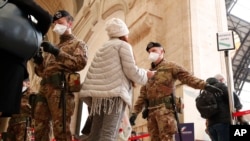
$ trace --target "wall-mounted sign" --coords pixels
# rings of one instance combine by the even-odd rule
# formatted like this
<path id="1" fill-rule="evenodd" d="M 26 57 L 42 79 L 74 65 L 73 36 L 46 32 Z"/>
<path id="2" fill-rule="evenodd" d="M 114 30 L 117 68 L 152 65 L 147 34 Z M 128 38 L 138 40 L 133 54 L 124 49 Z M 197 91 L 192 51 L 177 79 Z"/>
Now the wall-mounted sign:
<path id="1" fill-rule="evenodd" d="M 232 31 L 227 31 L 229 32 L 221 32 L 217 33 L 217 45 L 218 51 L 230 50 L 234 50 L 235 48 L 234 38 L 233 33 Z"/>

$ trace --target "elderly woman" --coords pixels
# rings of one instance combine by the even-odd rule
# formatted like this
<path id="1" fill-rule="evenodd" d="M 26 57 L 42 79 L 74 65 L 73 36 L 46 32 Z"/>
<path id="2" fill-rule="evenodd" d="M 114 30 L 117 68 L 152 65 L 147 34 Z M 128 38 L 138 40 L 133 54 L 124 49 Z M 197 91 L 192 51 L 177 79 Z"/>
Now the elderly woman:
<path id="1" fill-rule="evenodd" d="M 115 141 L 120 127 L 121 120 L 123 116 L 125 109 L 126 105 L 131 106 L 131 98 L 133 83 L 145 84 L 150 76 L 151 77 L 154 73 L 150 71 L 145 70 L 136 66 L 131 46 L 128 42 L 128 37 L 129 31 L 125 23 L 121 20 L 117 18 L 113 18 L 106 22 L 106 30 L 110 38 L 96 53 L 90 67 L 88 71 L 80 93 L 80 97 L 88 98 L 92 99 L 89 105 L 91 109 L 90 114 L 93 119 L 91 130 L 88 140 L 91 141 Z"/>

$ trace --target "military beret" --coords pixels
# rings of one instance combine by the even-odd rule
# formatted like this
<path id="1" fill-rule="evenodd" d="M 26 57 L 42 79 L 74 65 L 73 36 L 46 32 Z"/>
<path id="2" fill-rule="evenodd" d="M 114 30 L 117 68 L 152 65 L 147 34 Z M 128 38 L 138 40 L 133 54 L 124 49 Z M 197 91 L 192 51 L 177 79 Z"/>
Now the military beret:
<path id="1" fill-rule="evenodd" d="M 154 47 L 162 47 L 160 43 L 156 42 L 149 42 L 146 48 L 146 50 L 148 53 L 150 49 Z"/>
<path id="2" fill-rule="evenodd" d="M 63 17 L 69 17 L 67 16 L 72 17 L 67 11 L 63 10 L 60 10 L 56 12 L 53 17 L 53 22 Z"/>

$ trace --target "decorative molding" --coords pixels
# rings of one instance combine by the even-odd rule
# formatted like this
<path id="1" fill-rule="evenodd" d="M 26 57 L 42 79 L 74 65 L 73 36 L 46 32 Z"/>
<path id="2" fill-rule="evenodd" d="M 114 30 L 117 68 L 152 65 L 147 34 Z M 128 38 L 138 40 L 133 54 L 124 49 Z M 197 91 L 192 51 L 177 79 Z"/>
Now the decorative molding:
<path id="1" fill-rule="evenodd" d="M 94 3 L 96 0 L 89 0 L 88 5 L 89 6 L 91 7 Z"/>
<path id="2" fill-rule="evenodd" d="M 133 8 L 135 6 L 136 0 L 128 0 L 128 5 L 129 9 Z"/>
<path id="3" fill-rule="evenodd" d="M 77 34 L 81 33 L 84 28 L 87 23 L 88 22 L 89 22 L 91 15 L 90 17 L 91 14 L 89 6 L 88 9 L 86 6 L 86 11 L 85 9 L 82 15 L 82 17 L 74 26 L 74 33 Z"/>
<path id="4" fill-rule="evenodd" d="M 140 15 L 142 16 L 140 16 L 129 26 L 129 30 L 131 31 L 129 35 L 129 40 L 131 44 L 134 44 L 137 40 L 138 42 L 138 38 L 142 39 L 143 38 L 150 32 L 152 26 L 153 28 L 154 24 L 158 22 L 157 20 L 161 20 L 161 18 L 145 11 L 145 12 Z"/>
<path id="5" fill-rule="evenodd" d="M 112 6 L 105 11 L 104 11 L 102 15 L 102 19 L 105 19 L 117 11 L 121 11 L 119 10 L 124 11 L 126 11 L 126 7 L 125 9 L 124 5 L 118 4 L 116 4 Z"/>
<path id="6" fill-rule="evenodd" d="M 87 12 L 84 12 L 82 17 L 77 23 L 74 28 L 74 32 L 76 36 L 77 35 L 81 34 L 84 36 L 80 36 L 87 40 L 83 40 L 85 41 L 89 40 L 89 39 L 93 33 L 93 31 L 91 31 L 94 26 L 98 23 L 98 19 L 96 18 L 98 18 L 97 14 L 92 12 L 94 10 L 90 10 L 90 8 L 88 8 Z M 82 34 L 83 33 L 84 33 L 86 34 Z"/>
<path id="7" fill-rule="evenodd" d="M 88 42 L 89 38 L 90 39 L 94 32 L 93 33 L 92 29 L 90 29 L 85 36 L 83 40 L 83 41 Z"/>

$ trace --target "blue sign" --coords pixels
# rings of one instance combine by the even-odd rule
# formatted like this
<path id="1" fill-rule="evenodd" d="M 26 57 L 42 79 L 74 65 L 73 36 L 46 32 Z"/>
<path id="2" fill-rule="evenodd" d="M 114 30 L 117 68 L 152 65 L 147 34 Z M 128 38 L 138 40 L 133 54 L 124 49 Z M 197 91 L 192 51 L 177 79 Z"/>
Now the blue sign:
<path id="1" fill-rule="evenodd" d="M 180 131 L 181 129 L 182 141 L 194 141 L 194 123 L 180 123 L 179 125 Z M 179 133 L 176 133 L 175 136 L 176 141 L 180 141 L 180 138 Z"/>

